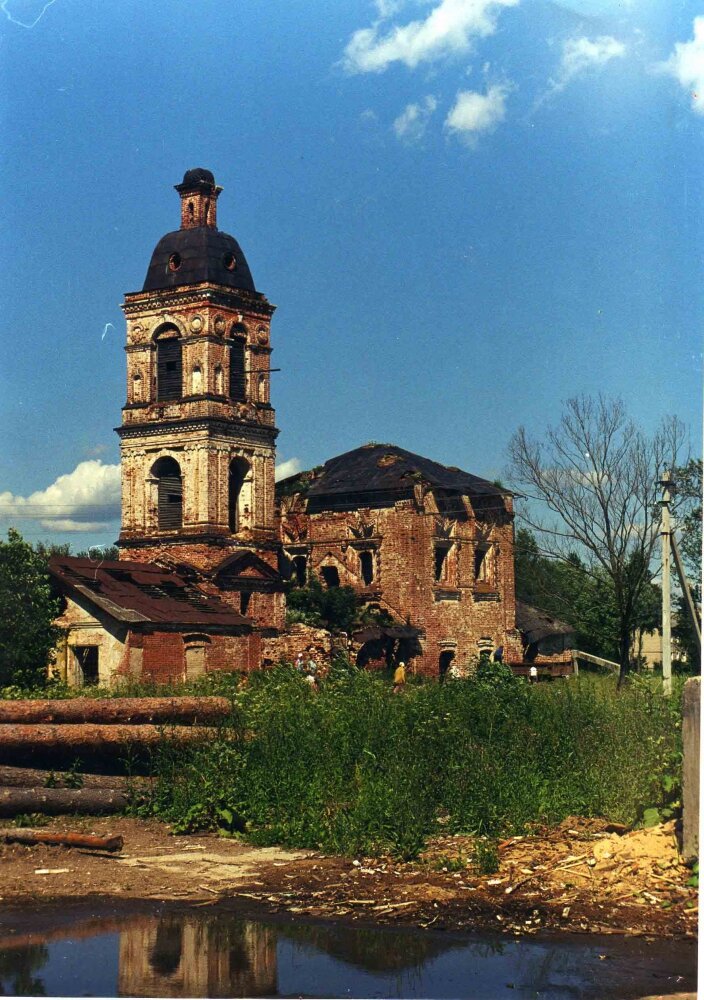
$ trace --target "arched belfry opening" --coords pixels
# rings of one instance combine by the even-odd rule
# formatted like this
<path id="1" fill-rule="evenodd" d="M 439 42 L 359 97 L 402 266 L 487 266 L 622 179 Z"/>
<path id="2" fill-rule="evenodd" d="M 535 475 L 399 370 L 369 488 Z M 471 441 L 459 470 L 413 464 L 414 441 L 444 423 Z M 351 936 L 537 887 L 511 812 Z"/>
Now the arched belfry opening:
<path id="1" fill-rule="evenodd" d="M 178 400 L 182 397 L 182 353 L 179 332 L 176 327 L 168 325 L 161 328 L 156 335 L 156 401 Z"/>
<path id="2" fill-rule="evenodd" d="M 180 467 L 177 461 L 168 455 L 159 459 L 152 468 L 152 475 L 157 483 L 157 508 L 158 526 L 160 530 L 172 530 L 181 528 L 183 521 L 183 481 Z"/>
<path id="3" fill-rule="evenodd" d="M 233 401 L 242 402 L 246 401 L 246 329 L 240 325 L 234 325 L 231 332 L 230 351 L 230 397 Z"/>
<path id="4" fill-rule="evenodd" d="M 243 489 L 246 478 L 249 472 L 249 465 L 244 458 L 235 458 L 230 461 L 228 480 L 228 516 L 230 532 L 237 533 L 243 526 Z"/>

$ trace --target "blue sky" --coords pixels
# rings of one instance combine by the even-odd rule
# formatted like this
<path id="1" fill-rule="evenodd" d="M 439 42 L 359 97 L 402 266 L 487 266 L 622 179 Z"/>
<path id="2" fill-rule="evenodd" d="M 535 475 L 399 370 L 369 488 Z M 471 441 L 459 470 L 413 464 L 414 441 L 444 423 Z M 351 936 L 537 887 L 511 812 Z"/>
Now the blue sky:
<path id="1" fill-rule="evenodd" d="M 700 442 L 704 120 L 704 4 L 666 0 L 375 0 L 198 0 L 123 0 L 111 5 L 89 0 L 0 0 L 0 47 L 4 264 L 0 276 L 4 349 L 0 377 L 0 531 L 13 522 L 30 540 L 70 541 L 74 549 L 114 541 L 118 530 L 117 427 L 125 393 L 123 293 L 140 289 L 153 246 L 179 222 L 175 185 L 188 167 L 207 166 L 223 187 L 217 221 L 243 246 L 258 289 L 279 306 L 271 328 L 280 462 L 305 468 L 370 440 L 386 441 L 491 478 L 504 474 L 507 441 L 521 423 L 537 434 L 559 415 L 560 401 L 578 392 L 621 396 L 635 420 L 651 431 L 665 413 L 675 412 L 691 426 L 695 451 Z"/>

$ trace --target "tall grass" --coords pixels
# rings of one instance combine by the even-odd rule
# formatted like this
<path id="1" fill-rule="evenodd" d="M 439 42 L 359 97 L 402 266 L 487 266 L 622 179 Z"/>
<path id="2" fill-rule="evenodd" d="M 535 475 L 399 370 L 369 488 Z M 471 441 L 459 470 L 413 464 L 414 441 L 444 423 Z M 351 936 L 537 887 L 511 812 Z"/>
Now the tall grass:
<path id="1" fill-rule="evenodd" d="M 404 858 L 414 856 L 441 819 L 445 829 L 497 836 L 520 832 L 532 824 L 556 822 L 569 815 L 601 816 L 631 824 L 645 807 L 660 803 L 664 776 L 678 773 L 680 756 L 679 696 L 666 699 L 647 681 L 637 681 L 618 693 L 611 678 L 583 678 L 532 687 L 503 674 L 450 683 L 412 686 L 401 696 L 392 696 L 388 683 L 364 672 L 338 678 L 315 692 L 290 669 L 282 668 L 254 676 L 246 687 L 232 694 L 233 716 L 208 743 L 180 748 L 166 740 L 151 761 L 157 780 L 151 810 L 185 829 L 207 826 L 243 830 L 258 843 L 283 843 L 345 853 L 391 850 Z"/>

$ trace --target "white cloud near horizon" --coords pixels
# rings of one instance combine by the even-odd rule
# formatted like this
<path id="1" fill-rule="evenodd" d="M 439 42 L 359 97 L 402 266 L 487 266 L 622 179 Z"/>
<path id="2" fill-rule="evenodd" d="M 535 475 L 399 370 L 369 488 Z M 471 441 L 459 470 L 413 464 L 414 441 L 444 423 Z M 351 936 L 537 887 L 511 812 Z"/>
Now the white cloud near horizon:
<path id="1" fill-rule="evenodd" d="M 704 16 L 696 16 L 693 21 L 693 37 L 691 41 L 675 44 L 674 50 L 669 59 L 658 68 L 676 78 L 683 88 L 690 92 L 692 110 L 698 114 L 704 114 Z"/>
<path id="2" fill-rule="evenodd" d="M 277 482 L 288 477 L 296 474 L 302 470 L 302 466 L 300 460 L 294 457 L 276 465 L 275 470 L 275 479 Z"/>
<path id="3" fill-rule="evenodd" d="M 404 110 L 393 122 L 393 129 L 397 137 L 402 141 L 408 144 L 416 143 L 422 138 L 427 128 L 428 123 L 431 116 L 437 108 L 437 101 L 432 95 L 428 95 L 421 102 L 408 104 Z"/>
<path id="4" fill-rule="evenodd" d="M 399 4 L 377 0 L 377 8 L 382 18 L 370 27 L 355 31 L 344 51 L 343 66 L 350 73 L 384 72 L 392 63 L 400 62 L 412 69 L 421 63 L 468 52 L 475 38 L 487 37 L 495 32 L 500 8 L 516 6 L 520 0 L 440 0 L 424 19 L 411 21 L 403 26 L 384 24 L 384 18 L 399 11 Z"/>
<path id="5" fill-rule="evenodd" d="M 100 459 L 90 459 L 79 463 L 73 471 L 59 476 L 52 484 L 25 497 L 6 491 L 0 493 L 0 520 L 29 520 L 38 521 L 42 528 L 59 532 L 93 532 L 107 528 L 121 517 L 121 477 L 119 464 L 104 464 Z M 276 480 L 282 479 L 301 471 L 301 464 L 298 458 L 290 458 L 276 466 Z"/>
<path id="6" fill-rule="evenodd" d="M 106 527 L 120 517 L 120 465 L 104 464 L 100 459 L 91 459 L 79 463 L 72 472 L 60 476 L 49 486 L 26 497 L 15 495 L 8 491 L 0 493 L 0 517 L 38 520 L 43 528 L 65 532 L 95 531 Z"/>
<path id="7" fill-rule="evenodd" d="M 497 84 L 489 88 L 486 94 L 474 91 L 462 91 L 457 94 L 456 100 L 445 121 L 445 127 L 448 131 L 456 133 L 469 142 L 474 142 L 479 134 L 495 127 L 505 116 L 505 103 L 510 87 L 505 84 Z"/>

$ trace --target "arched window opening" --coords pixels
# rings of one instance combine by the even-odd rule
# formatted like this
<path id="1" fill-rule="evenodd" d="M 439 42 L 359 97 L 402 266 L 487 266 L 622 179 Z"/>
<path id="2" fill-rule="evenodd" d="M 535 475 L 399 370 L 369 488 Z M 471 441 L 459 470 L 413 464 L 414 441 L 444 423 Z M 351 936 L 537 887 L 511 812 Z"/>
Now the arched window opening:
<path id="1" fill-rule="evenodd" d="M 371 585 L 374 579 L 374 572 L 373 555 L 371 551 L 363 551 L 359 554 L 360 570 L 365 587 Z"/>
<path id="2" fill-rule="evenodd" d="M 228 489 L 228 512 L 229 528 L 232 533 L 238 532 L 241 527 L 241 514 L 240 509 L 242 489 L 249 467 L 244 459 L 235 458 L 230 462 Z"/>
<path id="3" fill-rule="evenodd" d="M 189 202 L 188 205 L 188 212 L 189 222 L 193 223 L 194 219 L 194 207 L 193 202 Z"/>
<path id="4" fill-rule="evenodd" d="M 198 395 L 202 393 L 203 389 L 202 371 L 201 366 L 197 364 L 192 368 L 191 391 L 193 395 Z"/>
<path id="5" fill-rule="evenodd" d="M 157 495 L 158 525 L 159 529 L 171 530 L 181 528 L 183 519 L 183 489 L 181 471 L 177 461 L 170 457 L 165 457 L 158 460 L 155 464 L 152 471 L 154 476 L 157 480 Z"/>
<path id="6" fill-rule="evenodd" d="M 133 381 L 132 398 L 134 402 L 138 402 L 142 400 L 142 380 L 140 374 L 135 374 L 133 377 Z"/>
<path id="7" fill-rule="evenodd" d="M 230 348 L 230 399 L 242 402 L 246 400 L 245 352 L 245 340 L 239 337 L 237 337 L 232 340 Z"/>
<path id="8" fill-rule="evenodd" d="M 181 345 L 176 329 L 170 329 L 160 336 L 156 343 L 157 393 L 157 401 L 178 400 L 182 393 L 182 364 Z"/>
<path id="9" fill-rule="evenodd" d="M 340 586 L 340 579 L 338 569 L 334 566 L 321 566 L 321 575 L 328 589 L 336 588 Z"/>
<path id="10" fill-rule="evenodd" d="M 215 393 L 219 395 L 224 395 L 224 384 L 223 371 L 222 367 L 218 365 L 215 368 L 214 374 L 215 378 Z"/>

